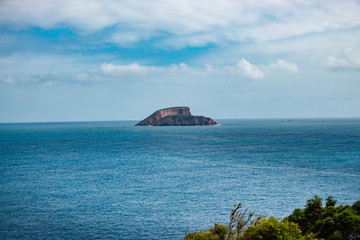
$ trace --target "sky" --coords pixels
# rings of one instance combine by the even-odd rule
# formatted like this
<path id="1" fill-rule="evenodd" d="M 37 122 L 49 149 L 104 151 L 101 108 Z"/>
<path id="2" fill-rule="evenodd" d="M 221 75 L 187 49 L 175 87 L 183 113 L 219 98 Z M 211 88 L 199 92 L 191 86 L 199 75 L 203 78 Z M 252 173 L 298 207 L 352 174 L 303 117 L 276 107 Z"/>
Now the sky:
<path id="1" fill-rule="evenodd" d="M 337 118 L 360 117 L 360 0 L 266 0 L 262 1 L 246 0 L 196 0 L 147 0 L 64 0 L 60 1 L 38 0 L 0 0 L 0 122 L 40 122 L 141 120 L 158 109 L 175 106 L 189 106 L 193 115 L 204 115 L 215 119 L 288 118 Z"/>

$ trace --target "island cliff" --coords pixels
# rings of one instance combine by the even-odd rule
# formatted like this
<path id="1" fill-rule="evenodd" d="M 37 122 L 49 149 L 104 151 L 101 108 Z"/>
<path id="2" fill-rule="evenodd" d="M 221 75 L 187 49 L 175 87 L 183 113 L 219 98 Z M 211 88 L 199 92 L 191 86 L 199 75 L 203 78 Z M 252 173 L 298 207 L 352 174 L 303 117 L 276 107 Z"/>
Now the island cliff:
<path id="1" fill-rule="evenodd" d="M 138 123 L 134 126 L 185 126 L 206 125 L 215 125 L 217 124 L 213 119 L 202 116 L 195 116 L 191 115 L 189 107 L 170 107 L 172 108 L 167 108 L 159 110 L 155 112 L 151 115 Z"/>

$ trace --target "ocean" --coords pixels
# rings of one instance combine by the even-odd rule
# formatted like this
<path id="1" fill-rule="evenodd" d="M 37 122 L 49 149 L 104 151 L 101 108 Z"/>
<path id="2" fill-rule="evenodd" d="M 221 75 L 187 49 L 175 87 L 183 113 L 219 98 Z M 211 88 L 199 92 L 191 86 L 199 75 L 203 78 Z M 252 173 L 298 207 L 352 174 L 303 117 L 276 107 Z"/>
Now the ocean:
<path id="1" fill-rule="evenodd" d="M 267 216 L 286 217 L 296 208 L 303 208 L 307 200 L 317 195 L 324 199 L 333 195 L 339 204 L 351 204 L 360 199 L 360 119 L 269 119 L 259 120 L 234 120 L 218 120 L 219 126 L 167 127 L 134 127 L 135 121 L 102 122 L 0 124 L 0 239 L 183 239 L 186 233 L 211 227 L 215 223 L 227 223 L 232 207 L 239 202 L 250 209 Z"/>

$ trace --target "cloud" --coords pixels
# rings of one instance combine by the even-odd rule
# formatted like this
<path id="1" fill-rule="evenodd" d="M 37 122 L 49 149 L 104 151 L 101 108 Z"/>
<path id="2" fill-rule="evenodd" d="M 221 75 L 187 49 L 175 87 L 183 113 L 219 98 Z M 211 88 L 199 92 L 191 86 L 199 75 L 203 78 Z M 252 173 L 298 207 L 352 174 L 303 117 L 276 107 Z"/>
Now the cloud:
<path id="1" fill-rule="evenodd" d="M 327 67 L 334 69 L 345 69 L 360 70 L 360 48 L 356 49 L 348 48 L 346 48 L 343 52 L 340 57 L 330 56 L 327 58 L 324 64 Z"/>
<path id="2" fill-rule="evenodd" d="M 358 15 L 360 5 L 357 0 L 341 1 L 306 1 L 300 0 L 288 1 L 282 0 L 274 1 L 230 0 L 226 1 L 206 0 L 193 1 L 189 0 L 178 1 L 174 0 L 163 0 L 147 1 L 137 0 L 127 1 L 108 0 L 104 1 L 96 0 L 66 0 L 58 1 L 36 0 L 1 0 L 0 5 L 0 24 L 4 24 L 18 28 L 35 26 L 50 29 L 65 27 L 73 29 L 81 34 L 106 30 L 108 35 L 105 41 L 114 42 L 125 46 L 134 43 L 155 38 L 154 45 L 175 47 L 202 46 L 209 44 L 222 44 L 231 42 L 264 41 L 288 38 L 314 33 L 360 27 L 360 19 Z"/>
<path id="3" fill-rule="evenodd" d="M 14 82 L 14 78 L 10 76 L 7 76 L 1 79 L 2 84 L 3 83 L 8 84 L 13 84 Z"/>
<path id="4" fill-rule="evenodd" d="M 70 82 L 74 82 L 75 78 L 72 76 L 68 74 L 64 73 L 60 73 L 48 72 L 50 73 L 42 74 L 30 74 L 26 75 L 8 76 L 0 77 L 0 83 L 7 85 L 36 85 L 51 86 L 55 86 L 55 83 Z"/>
<path id="5" fill-rule="evenodd" d="M 162 69 L 157 67 L 152 67 L 142 66 L 136 63 L 133 63 L 129 65 L 116 65 L 109 63 L 102 63 L 101 68 L 102 72 L 106 74 L 120 76 L 134 76 L 134 75 L 138 76 L 142 76 L 159 71 Z"/>
<path id="6" fill-rule="evenodd" d="M 253 79 L 262 79 L 264 78 L 264 74 L 259 68 L 254 65 L 250 64 L 247 60 L 243 59 L 241 59 L 237 65 L 244 74 L 249 77 Z"/>
<path id="7" fill-rule="evenodd" d="M 273 72 L 286 72 L 294 74 L 297 74 L 299 71 L 298 67 L 296 64 L 288 62 L 282 59 L 277 60 L 276 63 L 272 63 L 268 65 L 254 65 L 250 63 L 246 60 L 242 59 L 238 62 L 237 66 L 245 76 L 255 80 L 263 79 L 265 78 L 267 74 L 271 74 Z"/>
<path id="8" fill-rule="evenodd" d="M 202 67 L 196 67 L 190 66 L 184 63 L 174 64 L 167 66 L 144 66 L 134 63 L 127 65 L 116 65 L 109 63 L 103 63 L 100 68 L 104 75 L 120 77 L 120 79 L 141 79 L 145 77 L 149 77 L 167 79 L 172 79 L 177 77 L 190 78 L 206 77 L 210 78 L 214 76 L 225 76 L 239 79 L 248 78 L 255 80 L 264 79 L 266 76 L 265 72 L 268 73 L 275 71 L 289 72 L 294 74 L 298 73 L 298 68 L 295 64 L 282 60 L 278 60 L 275 64 L 263 65 L 256 65 L 252 64 L 245 59 L 241 59 L 237 64 L 231 65 L 215 66 L 208 64 Z"/>
<path id="9" fill-rule="evenodd" d="M 281 60 L 277 60 L 277 62 L 269 65 L 269 68 L 274 69 L 279 69 L 296 74 L 299 72 L 298 66 L 296 64 L 288 62 L 284 60 L 280 59 Z"/>
<path id="10" fill-rule="evenodd" d="M 146 66 L 140 65 L 136 63 L 121 65 L 117 65 L 110 63 L 104 62 L 100 68 L 102 73 L 107 76 L 112 76 L 117 77 L 120 79 L 132 79 L 155 78 L 167 78 L 168 76 L 173 77 L 181 75 L 190 75 L 194 76 L 199 75 L 205 75 L 209 74 L 208 69 L 206 68 L 199 68 L 191 67 L 184 63 L 173 64 L 166 66 Z"/>
<path id="11" fill-rule="evenodd" d="M 123 80 L 146 80 L 150 82 L 158 83 L 162 81 L 183 81 L 188 78 L 188 82 L 193 81 L 211 79 L 231 79 L 239 81 L 247 79 L 266 79 L 273 72 L 278 72 L 281 74 L 296 74 L 298 70 L 297 66 L 293 63 L 281 59 L 267 65 L 259 64 L 254 64 L 245 58 L 232 61 L 226 64 L 216 64 L 186 63 L 180 62 L 176 64 L 158 65 L 145 64 L 137 62 L 127 63 L 103 62 L 103 56 L 101 55 L 89 61 L 89 56 L 68 56 L 53 54 L 35 54 L 19 52 L 0 58 L 0 84 L 39 84 L 50 83 L 55 86 L 59 84 L 76 83 L 84 84 L 91 83 L 120 82 Z"/>

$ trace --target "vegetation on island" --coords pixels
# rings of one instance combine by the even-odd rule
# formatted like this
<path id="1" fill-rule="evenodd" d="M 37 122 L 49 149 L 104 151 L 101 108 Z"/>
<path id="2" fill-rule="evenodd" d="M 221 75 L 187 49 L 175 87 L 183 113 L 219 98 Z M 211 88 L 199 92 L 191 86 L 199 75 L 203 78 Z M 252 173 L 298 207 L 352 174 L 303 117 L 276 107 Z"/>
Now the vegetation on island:
<path id="1" fill-rule="evenodd" d="M 210 229 L 189 233 L 185 235 L 185 240 L 256 240 L 260 239 L 265 240 L 314 240 L 318 239 L 333 240 L 360 240 L 360 201 L 355 202 L 353 205 L 342 205 L 336 206 L 337 201 L 331 196 L 326 199 L 325 207 L 323 207 L 322 199 L 317 196 L 307 201 L 304 209 L 295 209 L 291 215 L 283 219 L 278 219 L 274 217 L 270 217 L 266 218 L 262 215 L 258 215 L 253 211 L 249 211 L 249 208 L 243 209 L 241 204 L 235 205 L 231 212 L 229 223 L 225 225 L 216 223 Z"/>

